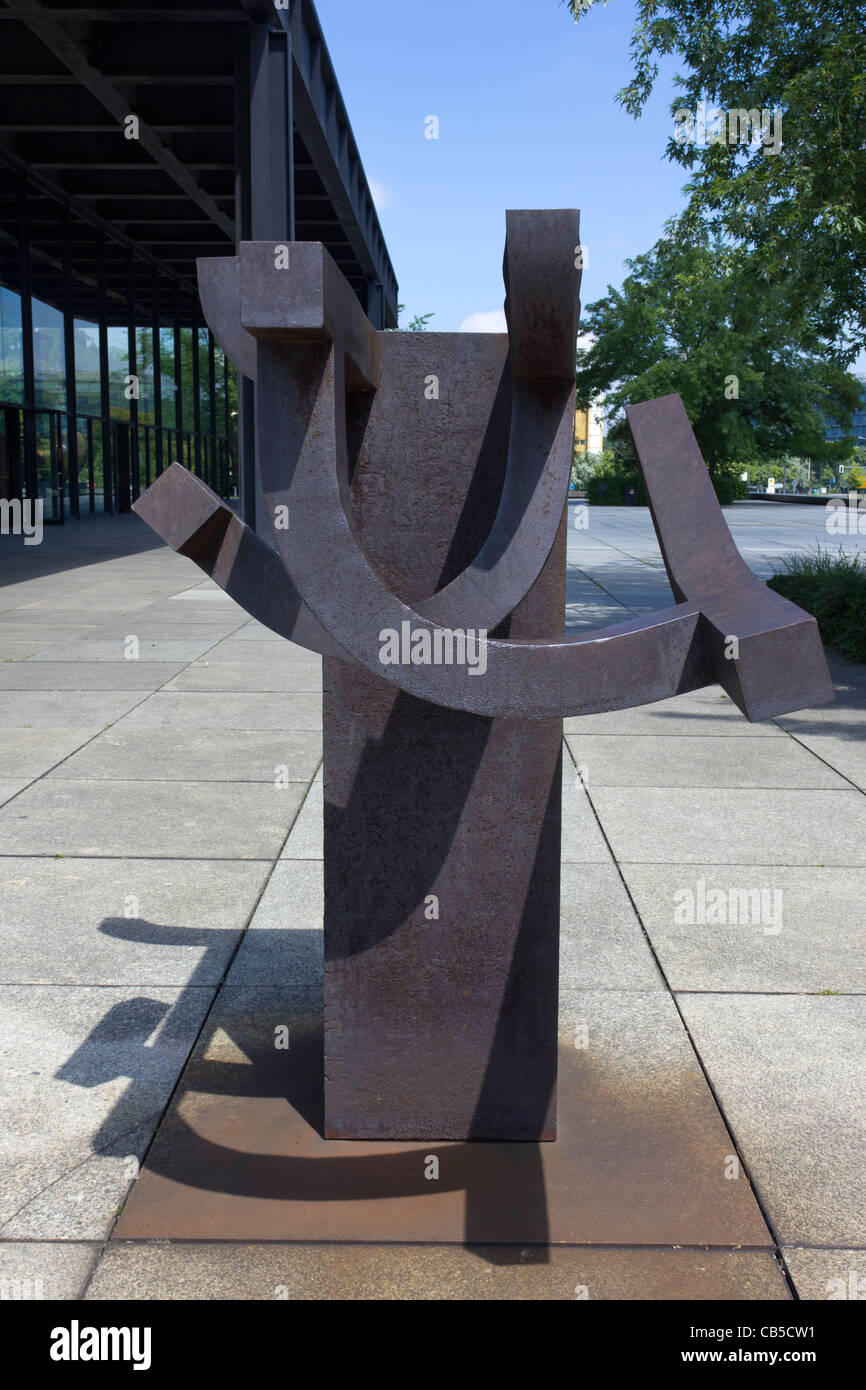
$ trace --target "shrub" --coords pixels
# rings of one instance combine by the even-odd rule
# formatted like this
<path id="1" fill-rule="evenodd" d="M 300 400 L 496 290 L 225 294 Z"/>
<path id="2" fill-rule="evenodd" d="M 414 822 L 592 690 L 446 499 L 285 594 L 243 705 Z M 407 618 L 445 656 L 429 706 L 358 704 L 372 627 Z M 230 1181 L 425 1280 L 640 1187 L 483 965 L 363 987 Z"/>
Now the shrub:
<path id="1" fill-rule="evenodd" d="M 625 487 L 634 486 L 637 490 L 637 504 L 646 505 L 647 499 L 641 476 L 635 462 L 617 457 L 612 451 L 606 450 L 586 483 L 589 500 L 593 503 L 604 505 L 622 505 L 625 501 Z"/>
<path id="2" fill-rule="evenodd" d="M 584 462 L 582 479 L 590 501 L 598 505 L 623 505 L 625 501 L 625 490 L 629 485 L 637 488 L 637 504 L 647 506 L 647 497 L 642 478 L 634 459 L 621 458 L 606 450 L 602 456 L 588 454 L 585 459 L 595 461 L 591 469 Z M 719 502 L 723 505 L 746 497 L 747 490 L 739 475 L 743 467 L 738 464 L 719 464 L 711 477 Z"/>
<path id="3" fill-rule="evenodd" d="M 783 557 L 782 570 L 768 579 L 769 586 L 813 615 L 817 620 L 823 642 L 835 648 L 850 661 L 866 662 L 866 560 L 861 553 L 831 552 L 816 545 L 815 550 Z"/>
<path id="4" fill-rule="evenodd" d="M 725 505 L 737 500 L 745 499 L 748 495 L 747 484 L 739 477 L 745 466 L 739 463 L 718 463 L 710 476 L 720 505 Z"/>

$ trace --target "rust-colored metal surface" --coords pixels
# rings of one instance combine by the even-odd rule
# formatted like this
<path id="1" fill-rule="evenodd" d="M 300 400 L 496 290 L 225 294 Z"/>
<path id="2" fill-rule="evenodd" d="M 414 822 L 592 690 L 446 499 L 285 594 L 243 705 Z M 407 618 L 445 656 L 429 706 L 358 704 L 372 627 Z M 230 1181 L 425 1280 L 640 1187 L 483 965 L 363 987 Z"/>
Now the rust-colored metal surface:
<path id="1" fill-rule="evenodd" d="M 324 667 L 325 1007 L 328 1043 L 325 1073 L 325 1134 L 331 1138 L 554 1139 L 559 910 L 561 720 L 490 719 L 420 701 L 346 661 L 326 659 Z M 465 572 L 493 526 L 501 493 L 512 407 L 505 340 L 492 335 L 460 335 L 440 367 L 440 402 L 428 402 L 418 387 L 442 349 L 423 334 L 383 334 L 380 388 L 355 448 L 350 499 L 360 545 L 388 587 L 411 601 L 438 590 L 447 594 L 451 577 Z M 507 621 L 513 636 L 559 634 L 564 621 L 565 529 L 563 524 L 540 577 Z M 381 450 L 390 416 L 401 420 L 415 450 Z"/>
<path id="2" fill-rule="evenodd" d="M 325 657 L 326 1081 L 325 1134 L 336 1138 L 540 1140 L 555 1136 L 555 1055 L 561 718 L 648 703 L 719 681 L 748 718 L 763 718 L 833 698 L 815 621 L 753 577 L 733 545 L 679 397 L 633 406 L 628 417 L 677 603 L 595 633 L 564 638 L 564 507 L 572 454 L 575 341 L 579 316 L 578 213 L 565 211 L 507 213 L 505 262 L 507 336 L 376 333 L 325 248 L 313 243 L 244 243 L 236 260 L 200 262 L 203 302 L 221 342 L 256 382 L 259 463 L 275 549 L 256 538 L 202 482 L 173 464 L 135 508 L 173 547 L 188 555 L 263 623 Z"/>
<path id="3" fill-rule="evenodd" d="M 323 1021 L 314 990 L 291 1008 L 290 990 L 224 990 L 113 1232 L 116 1239 L 290 1241 L 369 1241 L 531 1245 L 564 1244 L 770 1247 L 772 1242 L 747 1179 L 727 1180 L 731 1140 L 691 1049 L 661 1049 L 669 1064 L 647 1066 L 643 1042 L 578 1052 L 564 1041 L 559 1055 L 559 1122 L 557 1143 L 407 1143 L 331 1141 L 322 1138 Z M 274 1051 L 274 1028 L 289 1026 L 290 1050 Z"/>

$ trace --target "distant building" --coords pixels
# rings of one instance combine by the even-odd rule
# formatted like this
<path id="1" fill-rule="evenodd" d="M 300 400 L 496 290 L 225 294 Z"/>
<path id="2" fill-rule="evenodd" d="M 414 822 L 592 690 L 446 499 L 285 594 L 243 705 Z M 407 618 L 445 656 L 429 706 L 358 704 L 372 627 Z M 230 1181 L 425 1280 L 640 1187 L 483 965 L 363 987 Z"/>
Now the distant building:
<path id="1" fill-rule="evenodd" d="M 858 376 L 857 379 L 862 387 L 860 407 L 852 413 L 850 428 L 844 429 L 838 423 L 828 424 L 825 430 L 825 438 L 829 441 L 842 439 L 849 435 L 854 435 L 857 446 L 866 444 L 866 378 Z"/>
<path id="2" fill-rule="evenodd" d="M 580 452 L 601 453 L 604 446 L 604 397 L 603 392 L 588 410 L 577 410 L 575 417 L 575 449 Z"/>
<path id="3" fill-rule="evenodd" d="M 47 522 L 124 512 L 172 460 L 180 461 L 224 497 L 235 498 L 246 523 L 268 526 L 255 449 L 255 383 L 238 374 L 205 324 L 197 290 L 196 259 L 235 255 L 239 241 L 321 241 L 377 329 L 397 326 L 397 284 L 359 152 L 312 0 L 183 0 L 183 5 L 137 5 L 128 0 L 23 1 L 0 8 L 0 501 L 39 499 Z"/>

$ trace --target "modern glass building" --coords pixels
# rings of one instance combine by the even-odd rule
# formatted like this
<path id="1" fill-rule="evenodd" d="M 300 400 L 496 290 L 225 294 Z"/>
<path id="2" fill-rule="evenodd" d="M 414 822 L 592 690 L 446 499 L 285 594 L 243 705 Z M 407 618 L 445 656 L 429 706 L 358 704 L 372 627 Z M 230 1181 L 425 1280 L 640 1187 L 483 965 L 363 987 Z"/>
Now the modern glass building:
<path id="1" fill-rule="evenodd" d="M 196 257 L 234 254 L 239 240 L 314 240 L 324 242 L 377 327 L 396 327 L 397 285 L 356 145 L 312 0 L 209 0 L 205 3 L 123 0 L 80 4 L 70 0 L 0 0 L 0 498 L 42 498 L 46 522 L 128 511 L 134 498 L 175 458 L 237 504 L 247 522 L 256 523 L 255 399 L 253 382 L 236 376 L 203 322 L 196 287 Z"/>
<path id="2" fill-rule="evenodd" d="M 850 426 L 844 430 L 838 423 L 829 423 L 825 431 L 826 440 L 839 440 L 853 435 L 856 446 L 866 445 L 866 378 L 858 377 L 862 387 L 862 391 L 859 406 L 852 414 Z"/>

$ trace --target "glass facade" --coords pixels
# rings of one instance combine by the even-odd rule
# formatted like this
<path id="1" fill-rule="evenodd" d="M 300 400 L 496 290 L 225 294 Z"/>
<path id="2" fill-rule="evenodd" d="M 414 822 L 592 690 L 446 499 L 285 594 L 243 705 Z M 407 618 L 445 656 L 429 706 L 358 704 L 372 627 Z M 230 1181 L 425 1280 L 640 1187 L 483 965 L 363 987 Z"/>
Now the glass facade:
<path id="1" fill-rule="evenodd" d="M 205 327 L 165 325 L 158 328 L 159 371 L 154 372 L 154 326 L 107 324 L 101 334 L 99 323 L 76 317 L 70 322 L 74 361 L 68 364 L 66 324 L 63 309 L 31 297 L 31 332 L 28 344 L 22 295 L 0 283 L 0 497 L 38 497 L 43 500 L 45 521 L 60 521 L 69 515 L 128 510 L 129 504 L 174 458 L 186 464 L 224 497 L 237 496 L 236 459 L 237 386 L 235 373 Z M 32 367 L 31 398 L 28 402 L 28 354 Z M 107 415 L 102 397 L 107 388 Z"/>
<path id="2" fill-rule="evenodd" d="M 93 212 L 76 205 L 46 180 L 0 151 L 0 499 L 41 499 L 45 523 L 98 513 L 127 513 L 138 496 L 172 460 L 178 459 L 227 499 L 237 495 L 236 383 L 202 318 L 193 274 L 186 277 Z"/>

